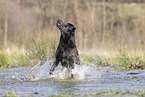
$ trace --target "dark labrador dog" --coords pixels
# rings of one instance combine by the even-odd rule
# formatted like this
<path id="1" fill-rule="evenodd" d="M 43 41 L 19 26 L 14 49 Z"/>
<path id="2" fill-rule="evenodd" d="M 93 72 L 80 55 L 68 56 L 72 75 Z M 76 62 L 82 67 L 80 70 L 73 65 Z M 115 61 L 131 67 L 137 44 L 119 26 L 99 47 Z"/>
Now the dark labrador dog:
<path id="1" fill-rule="evenodd" d="M 49 74 L 53 74 L 52 73 L 58 65 L 60 61 L 62 63 L 60 64 L 64 67 L 68 68 L 69 70 L 74 69 L 74 65 L 80 65 L 79 55 L 77 49 L 75 42 L 75 32 L 76 28 L 72 25 L 74 24 L 69 23 L 65 23 L 63 22 L 59 19 L 58 18 L 56 25 L 59 29 L 61 32 L 60 40 L 59 43 L 55 56 L 56 59 L 53 65 L 50 70 Z M 73 78 L 73 75 L 72 76 Z"/>

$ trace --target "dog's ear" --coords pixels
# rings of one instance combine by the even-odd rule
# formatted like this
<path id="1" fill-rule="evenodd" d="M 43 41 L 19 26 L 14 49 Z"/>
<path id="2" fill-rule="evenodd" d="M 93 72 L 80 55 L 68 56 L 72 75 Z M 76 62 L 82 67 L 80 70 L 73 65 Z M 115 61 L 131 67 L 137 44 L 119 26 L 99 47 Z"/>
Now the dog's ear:
<path id="1" fill-rule="evenodd" d="M 73 26 L 72 26 L 68 29 L 73 32 L 77 29 Z"/>

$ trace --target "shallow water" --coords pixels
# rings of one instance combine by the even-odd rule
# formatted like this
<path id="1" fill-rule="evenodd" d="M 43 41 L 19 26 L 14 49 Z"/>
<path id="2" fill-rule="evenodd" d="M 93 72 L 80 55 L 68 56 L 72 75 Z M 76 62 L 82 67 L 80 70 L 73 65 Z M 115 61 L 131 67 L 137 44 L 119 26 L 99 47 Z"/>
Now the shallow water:
<path id="1" fill-rule="evenodd" d="M 10 92 L 14 92 L 15 94 L 19 94 L 23 96 L 27 96 L 29 95 L 45 97 L 56 95 L 59 96 L 63 94 L 66 94 L 70 96 L 78 96 L 76 97 L 85 96 L 97 96 L 98 91 L 104 93 L 109 91 L 107 90 L 114 90 L 116 89 L 120 91 L 138 91 L 145 90 L 145 71 L 122 71 L 112 70 L 112 67 L 102 67 L 98 68 L 92 65 L 89 66 L 85 65 L 81 66 L 77 66 L 72 72 L 74 74 L 74 78 L 72 80 L 70 76 L 71 72 L 66 69 L 61 67 L 61 65 L 58 66 L 55 71 L 53 76 L 49 76 L 48 72 L 51 66 L 51 62 L 47 61 L 44 65 L 40 66 L 39 65 L 39 64 L 32 68 L 28 67 L 20 67 L 7 69 L 0 69 L 0 96 L 2 96 L 6 95 L 6 93 Z M 132 96 L 136 96 L 138 95 L 134 95 Z"/>

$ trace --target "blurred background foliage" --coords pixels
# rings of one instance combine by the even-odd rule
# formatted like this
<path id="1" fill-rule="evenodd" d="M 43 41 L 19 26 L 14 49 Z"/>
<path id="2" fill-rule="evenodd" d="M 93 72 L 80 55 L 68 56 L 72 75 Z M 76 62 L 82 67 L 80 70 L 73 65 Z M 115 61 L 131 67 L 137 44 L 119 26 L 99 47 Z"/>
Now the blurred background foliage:
<path id="1" fill-rule="evenodd" d="M 62 19 L 63 21 L 72 23 L 77 27 L 76 33 L 76 37 L 77 45 L 81 48 L 91 48 L 104 47 L 111 46 L 114 42 L 124 47 L 130 47 L 135 49 L 138 48 L 145 48 L 145 1 L 143 0 L 0 0 L 0 41 L 1 47 L 5 45 L 17 44 L 21 46 L 25 45 L 26 41 L 28 43 L 32 40 L 36 40 L 39 38 L 45 40 L 49 40 L 49 34 L 58 34 L 55 39 L 59 41 L 59 36 L 60 32 L 56 28 L 55 24 L 58 18 Z"/>
<path id="2" fill-rule="evenodd" d="M 66 22 L 70 22 L 70 23 L 74 24 L 77 29 L 76 32 L 76 43 L 79 49 L 83 50 L 86 49 L 97 49 L 108 50 L 113 51 L 115 46 L 118 45 L 122 48 L 130 50 L 131 49 L 135 51 L 138 50 L 145 50 L 145 0 L 0 0 L 0 57 L 4 59 L 0 64 L 7 64 L 8 68 L 10 63 L 14 62 L 16 57 L 19 61 L 15 63 L 21 63 L 28 65 L 27 61 L 31 63 L 31 65 L 35 65 L 38 61 L 46 61 L 48 57 L 51 53 L 51 58 L 54 58 L 55 51 L 57 47 L 59 40 L 60 32 L 56 26 L 56 22 L 59 18 Z M 144 56 L 144 52 L 142 52 L 142 56 Z M 10 55 L 11 57 L 6 58 Z"/>

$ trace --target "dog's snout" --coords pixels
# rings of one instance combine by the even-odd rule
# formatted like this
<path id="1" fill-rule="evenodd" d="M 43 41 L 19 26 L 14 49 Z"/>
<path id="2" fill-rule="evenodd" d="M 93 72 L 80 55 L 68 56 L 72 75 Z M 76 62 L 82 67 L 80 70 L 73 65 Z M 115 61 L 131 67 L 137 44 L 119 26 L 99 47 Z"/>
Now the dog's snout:
<path id="1" fill-rule="evenodd" d="M 58 23 L 62 23 L 62 20 L 58 19 L 57 22 Z"/>

